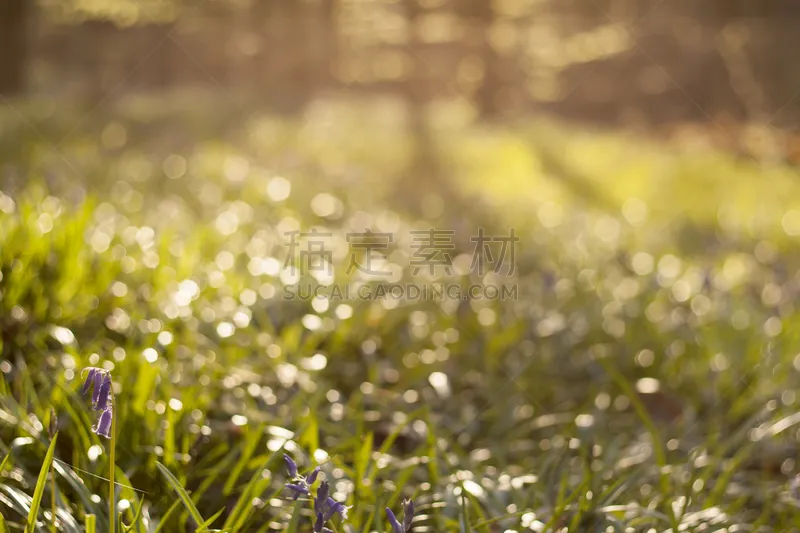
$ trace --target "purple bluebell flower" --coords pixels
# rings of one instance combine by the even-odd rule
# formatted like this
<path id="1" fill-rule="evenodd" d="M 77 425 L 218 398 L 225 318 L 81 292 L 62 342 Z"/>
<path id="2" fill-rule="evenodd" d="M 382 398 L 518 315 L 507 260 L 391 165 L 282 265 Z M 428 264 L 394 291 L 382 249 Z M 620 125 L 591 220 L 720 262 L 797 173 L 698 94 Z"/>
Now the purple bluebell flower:
<path id="1" fill-rule="evenodd" d="M 91 386 L 94 381 L 95 374 L 97 373 L 98 369 L 93 367 L 89 367 L 87 377 L 82 388 L 81 394 L 84 395 L 88 392 Z"/>
<path id="2" fill-rule="evenodd" d="M 388 507 L 385 509 L 386 515 L 392 527 L 393 533 L 407 533 L 411 531 L 411 525 L 415 512 L 413 500 L 409 499 L 404 501 L 403 504 L 404 517 L 402 525 L 400 523 L 393 512 Z"/>
<path id="3" fill-rule="evenodd" d="M 323 481 L 317 491 L 314 501 L 314 512 L 322 516 L 324 523 L 331 519 L 335 514 L 339 514 L 343 520 L 347 518 L 347 512 L 348 508 L 342 503 L 335 501 L 330 495 L 330 487 L 328 481 Z"/>
<path id="4" fill-rule="evenodd" d="M 100 388 L 98 400 L 94 409 L 100 411 L 105 411 L 108 406 L 109 402 L 110 393 L 111 381 L 110 375 L 106 374 L 104 379 Z"/>
<path id="5" fill-rule="evenodd" d="M 385 510 L 387 518 L 389 521 L 391 526 L 394 533 L 404 533 L 404 528 L 400 524 L 391 509 L 387 507 Z"/>
<path id="6" fill-rule="evenodd" d="M 104 410 L 99 419 L 97 425 L 93 427 L 93 431 L 97 434 L 107 438 L 111 438 L 110 433 L 112 422 L 113 413 L 111 408 L 107 408 L 109 409 Z"/>
<path id="7" fill-rule="evenodd" d="M 319 474 L 320 468 L 317 466 L 307 479 L 298 473 L 298 467 L 295 461 L 285 453 L 283 457 L 290 480 L 285 486 L 294 493 L 295 500 L 301 496 L 310 496 L 310 489 Z"/>
<path id="8" fill-rule="evenodd" d="M 404 519 L 403 524 L 406 532 L 411 531 L 411 524 L 414 517 L 415 510 L 414 503 L 412 499 L 408 499 L 403 503 L 404 511 Z"/>
<path id="9" fill-rule="evenodd" d="M 286 464 L 287 469 L 288 473 L 291 478 L 296 478 L 298 475 L 298 470 L 297 465 L 293 459 L 286 454 L 284 454 L 283 457 Z"/>
<path id="10" fill-rule="evenodd" d="M 111 399 L 112 395 L 112 380 L 109 372 L 101 368 L 89 367 L 87 377 L 82 388 L 82 394 L 86 395 L 91 387 L 92 391 L 92 408 L 96 411 L 101 411 L 97 424 L 93 426 L 92 431 L 99 435 L 110 439 L 110 434 L 113 417 L 113 407 Z"/>
<path id="11" fill-rule="evenodd" d="M 330 495 L 330 484 L 324 480 L 317 489 L 312 499 L 315 520 L 313 526 L 313 533 L 333 533 L 324 525 L 338 513 L 344 521 L 347 517 L 348 506 L 334 500 Z M 321 470 L 320 466 L 316 466 L 306 477 L 299 475 L 297 465 L 288 455 L 284 454 L 284 460 L 291 480 L 284 486 L 292 492 L 295 500 L 302 496 L 312 496 L 311 488 L 317 481 Z"/>
<path id="12" fill-rule="evenodd" d="M 315 511 L 322 512 L 325 507 L 326 507 L 329 494 L 329 484 L 327 481 L 323 481 L 320 486 L 317 492 L 314 502 Z"/>
<path id="13" fill-rule="evenodd" d="M 314 533 L 334 533 L 324 525 L 326 521 L 321 513 L 318 513 L 316 520 L 313 526 Z"/>
<path id="14" fill-rule="evenodd" d="M 334 514 L 339 514 L 344 521 L 347 517 L 347 508 L 344 504 L 340 502 L 336 502 L 332 497 L 328 497 L 326 504 L 327 511 L 326 515 L 328 519 L 332 518 Z"/>
<path id="15" fill-rule="evenodd" d="M 92 405 L 96 405 L 98 403 L 103 383 L 106 373 L 99 369 L 94 375 L 93 384 Z"/>
<path id="16" fill-rule="evenodd" d="M 294 492 L 294 498 L 295 500 L 301 496 L 308 496 L 310 493 L 309 489 L 304 485 L 291 483 L 286 483 L 285 487 L 293 492 Z"/>
<path id="17" fill-rule="evenodd" d="M 313 485 L 316 481 L 321 469 L 317 466 L 306 479 L 307 484 L 309 485 Z"/>

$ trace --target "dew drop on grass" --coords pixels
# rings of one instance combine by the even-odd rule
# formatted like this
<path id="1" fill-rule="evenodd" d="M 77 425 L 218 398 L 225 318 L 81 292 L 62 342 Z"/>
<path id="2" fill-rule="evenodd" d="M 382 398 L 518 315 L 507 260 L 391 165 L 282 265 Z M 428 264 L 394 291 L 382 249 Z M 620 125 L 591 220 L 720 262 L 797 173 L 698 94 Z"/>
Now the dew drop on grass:
<path id="1" fill-rule="evenodd" d="M 441 372 L 432 372 L 429 377 L 429 381 L 431 385 L 441 397 L 445 397 L 449 396 L 450 392 L 449 381 L 447 375 Z"/>
<path id="2" fill-rule="evenodd" d="M 270 180 L 267 186 L 267 194 L 273 202 L 279 202 L 288 198 L 291 192 L 291 184 L 285 177 L 277 176 Z"/>
<path id="3" fill-rule="evenodd" d="M 155 349 L 151 348 L 147 348 L 143 351 L 143 355 L 146 360 L 150 363 L 155 363 L 158 358 L 158 353 Z"/>
<path id="4" fill-rule="evenodd" d="M 88 449 L 87 454 L 89 460 L 93 462 L 97 460 L 103 452 L 103 448 L 98 445 L 93 445 Z"/>
<path id="5" fill-rule="evenodd" d="M 74 343 L 75 339 L 74 334 L 68 329 L 63 327 L 59 327 L 55 326 L 51 330 L 52 335 L 57 341 L 63 345 L 70 345 Z"/>
<path id="6" fill-rule="evenodd" d="M 221 322 L 216 329 L 218 335 L 222 338 L 226 338 L 231 337 L 234 333 L 235 327 L 232 323 L 228 322 Z"/>
<path id="7" fill-rule="evenodd" d="M 643 394 L 652 394 L 658 392 L 660 388 L 660 384 L 658 380 L 653 378 L 640 378 L 636 383 L 636 387 L 637 391 Z"/>

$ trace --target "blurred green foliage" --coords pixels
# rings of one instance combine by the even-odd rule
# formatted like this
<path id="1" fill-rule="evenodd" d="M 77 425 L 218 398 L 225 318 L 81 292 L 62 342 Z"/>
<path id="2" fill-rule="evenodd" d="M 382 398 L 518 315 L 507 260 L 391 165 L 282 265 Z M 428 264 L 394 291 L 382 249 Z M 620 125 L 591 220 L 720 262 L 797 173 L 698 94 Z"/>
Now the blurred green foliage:
<path id="1" fill-rule="evenodd" d="M 188 513 L 157 465 L 173 474 L 205 520 L 223 510 L 212 526 L 244 531 L 306 531 L 311 517 L 289 521 L 296 508 L 282 491 L 282 449 L 296 457 L 304 471 L 319 462 L 337 497 L 354 506 L 344 531 L 387 531 L 381 510 L 413 495 L 418 503 L 418 530 L 482 532 L 516 530 L 622 531 L 799 530 L 797 500 L 786 484 L 797 468 L 798 325 L 800 186 L 796 170 L 765 167 L 712 152 L 687 152 L 634 139 L 539 122 L 493 128 L 438 121 L 432 149 L 442 169 L 452 196 L 416 198 L 412 175 L 415 144 L 403 132 L 397 111 L 386 105 L 321 104 L 297 119 L 177 107 L 167 112 L 144 101 L 131 101 L 113 112 L 86 120 L 60 109 L 36 119 L 43 106 L 4 108 L 0 189 L 0 454 L 11 458 L 0 478 L 0 508 L 13 532 L 21 527 L 49 440 L 43 425 L 52 406 L 60 417 L 56 463 L 60 530 L 81 532 L 87 515 L 96 515 L 98 531 L 108 527 L 103 482 L 107 456 L 79 388 L 81 368 L 94 364 L 113 370 L 118 421 L 118 507 L 135 531 L 192 531 Z M 347 232 L 373 227 L 399 235 L 428 226 L 457 231 L 455 255 L 471 253 L 469 239 L 481 225 L 500 235 L 514 228 L 519 237 L 516 301 L 288 301 L 283 298 L 284 231 L 330 230 L 341 245 Z M 422 205 L 421 220 L 399 206 L 402 190 Z M 410 257 L 407 241 L 394 248 L 389 260 L 400 265 Z M 40 514 L 43 530 L 49 522 L 49 487 Z M 458 269 L 447 279 L 459 283 L 477 281 Z M 399 279 L 424 283 L 403 265 Z M 337 269 L 337 282 L 354 281 Z"/>

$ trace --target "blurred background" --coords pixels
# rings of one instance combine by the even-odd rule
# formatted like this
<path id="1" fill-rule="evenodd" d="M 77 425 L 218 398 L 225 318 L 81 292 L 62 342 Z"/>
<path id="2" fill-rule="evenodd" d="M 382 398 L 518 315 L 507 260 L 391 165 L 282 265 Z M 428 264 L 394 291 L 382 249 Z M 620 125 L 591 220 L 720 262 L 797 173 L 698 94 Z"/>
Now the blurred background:
<path id="1" fill-rule="evenodd" d="M 405 104 L 413 127 L 424 128 L 426 106 L 439 102 L 460 102 L 471 121 L 502 121 L 529 114 L 552 115 L 580 122 L 671 134 L 699 127 L 727 148 L 796 159 L 798 148 L 793 134 L 800 110 L 797 95 L 800 78 L 792 60 L 800 38 L 795 30 L 800 11 L 796 3 L 783 1 L 673 0 L 332 0 L 274 1 L 95 0 L 38 1 L 6 0 L 2 7 L 0 94 L 58 99 L 78 98 L 88 106 L 105 106 L 131 94 L 163 95 L 175 91 L 210 90 L 240 104 L 258 105 L 280 114 L 304 113 L 317 100 L 342 97 L 360 100 L 389 96 Z"/>

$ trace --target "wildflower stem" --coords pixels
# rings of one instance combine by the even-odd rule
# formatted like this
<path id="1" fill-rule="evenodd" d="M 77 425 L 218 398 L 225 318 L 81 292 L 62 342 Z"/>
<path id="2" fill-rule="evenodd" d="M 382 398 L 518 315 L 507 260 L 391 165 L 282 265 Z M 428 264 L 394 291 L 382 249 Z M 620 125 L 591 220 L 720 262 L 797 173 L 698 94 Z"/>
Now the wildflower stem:
<path id="1" fill-rule="evenodd" d="M 109 456 L 109 497 L 108 501 L 109 507 L 109 533 L 115 533 L 116 520 L 115 509 L 115 463 L 116 431 L 117 416 L 115 412 L 112 412 L 111 433 Z M 111 405 L 115 405 L 113 401 L 113 386 L 110 387 Z"/>
<path id="2" fill-rule="evenodd" d="M 55 472 L 53 467 L 51 463 L 50 471 L 51 477 L 50 481 L 51 483 L 51 517 L 52 521 L 51 526 L 51 532 L 56 533 L 56 495 Z"/>

